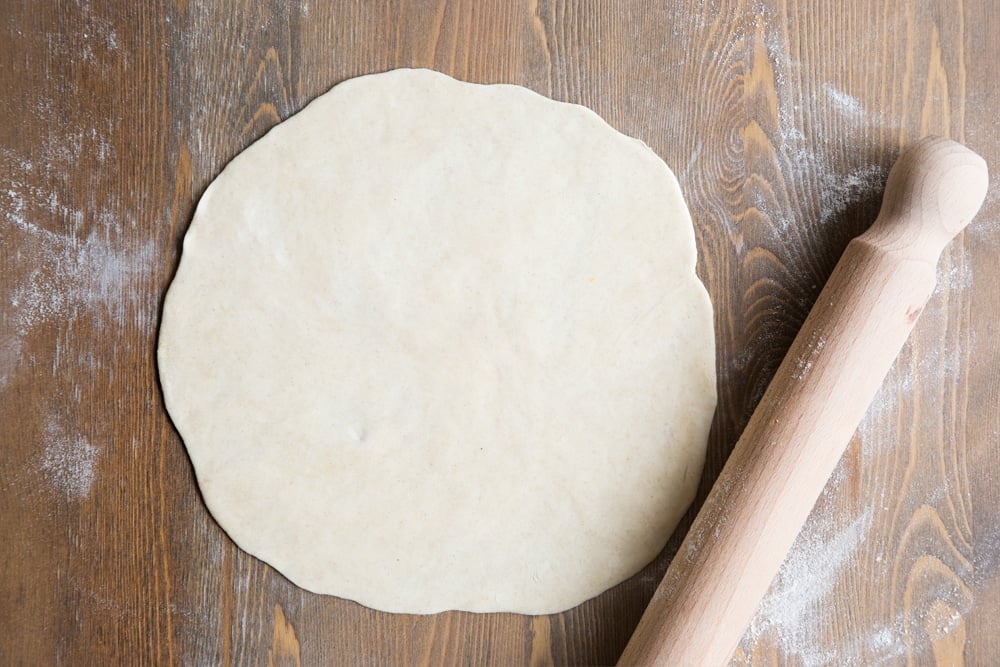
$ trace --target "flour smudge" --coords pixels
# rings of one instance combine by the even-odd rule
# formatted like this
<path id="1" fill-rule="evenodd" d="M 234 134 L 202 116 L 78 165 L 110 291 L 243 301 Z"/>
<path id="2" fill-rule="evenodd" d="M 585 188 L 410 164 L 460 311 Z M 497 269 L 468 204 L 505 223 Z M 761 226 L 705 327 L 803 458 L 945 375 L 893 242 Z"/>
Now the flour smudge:
<path id="1" fill-rule="evenodd" d="M 88 496 L 95 479 L 98 454 L 98 449 L 83 436 L 67 433 L 59 422 L 50 420 L 46 425 L 44 437 L 44 450 L 40 464 L 40 468 L 49 482 L 69 499 L 78 500 Z"/>

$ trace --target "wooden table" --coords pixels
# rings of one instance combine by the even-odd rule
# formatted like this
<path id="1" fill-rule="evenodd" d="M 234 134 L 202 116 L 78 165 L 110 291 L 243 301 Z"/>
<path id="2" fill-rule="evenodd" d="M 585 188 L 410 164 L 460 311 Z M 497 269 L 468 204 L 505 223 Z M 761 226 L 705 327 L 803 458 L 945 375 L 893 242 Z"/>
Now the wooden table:
<path id="1" fill-rule="evenodd" d="M 332 85 L 348 77 L 403 66 L 431 67 L 470 81 L 515 83 L 593 108 L 617 128 L 646 142 L 675 169 L 693 214 L 700 254 L 698 269 L 715 302 L 720 400 L 700 497 L 704 496 L 845 244 L 874 219 L 888 167 L 903 144 L 930 132 L 964 140 L 996 167 L 1000 158 L 1000 17 L 994 0 L 621 2 L 469 0 L 151 2 L 5 0 L 0 6 L 0 617 L 0 664 L 607 664 L 615 661 L 677 546 L 694 510 L 657 560 L 634 578 L 569 612 L 543 617 L 449 613 L 426 617 L 390 615 L 301 590 L 233 545 L 204 509 L 186 453 L 164 410 L 156 378 L 155 347 L 160 306 L 198 196 L 231 157 Z M 980 217 L 944 255 L 939 288 L 733 659 L 747 664 L 998 664 L 1000 650 L 1000 190 L 995 183 Z"/>

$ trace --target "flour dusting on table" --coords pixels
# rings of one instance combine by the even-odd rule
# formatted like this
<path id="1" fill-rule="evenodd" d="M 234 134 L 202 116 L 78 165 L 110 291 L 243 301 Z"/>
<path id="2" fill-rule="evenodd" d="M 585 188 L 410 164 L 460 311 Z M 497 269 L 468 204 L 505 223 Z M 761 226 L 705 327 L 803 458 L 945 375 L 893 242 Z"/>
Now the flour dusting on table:
<path id="1" fill-rule="evenodd" d="M 828 610 L 821 604 L 833 590 L 839 572 L 853 563 L 861 544 L 869 537 L 876 508 L 868 505 L 858 516 L 845 525 L 839 525 L 831 515 L 814 513 L 796 540 L 770 590 L 763 600 L 744 638 L 744 643 L 771 636 L 786 656 L 794 656 L 804 667 L 818 667 L 831 664 L 850 664 L 849 656 L 861 654 L 886 659 L 902 655 L 901 625 L 872 628 L 864 635 L 830 645 L 817 644 L 818 630 Z M 846 473 L 843 463 L 836 470 L 824 495 L 844 481 Z"/>
<path id="2" fill-rule="evenodd" d="M 145 297 L 144 286 L 156 265 L 156 244 L 152 238 L 128 237 L 135 225 L 116 195 L 97 200 L 101 170 L 80 172 L 89 157 L 101 163 L 116 154 L 107 137 L 111 120 L 96 120 L 92 126 L 61 133 L 57 106 L 42 90 L 35 108 L 39 118 L 52 120 L 49 136 L 29 154 L 0 149 L 0 169 L 9 176 L 0 187 L 0 243 L 11 248 L 0 307 L 0 391 L 6 391 L 32 374 L 50 373 L 57 381 L 70 384 L 50 396 L 50 404 L 41 406 L 35 452 L 38 473 L 58 496 L 77 501 L 88 496 L 97 476 L 100 447 L 92 442 L 93 425 L 81 421 L 81 401 L 100 400 L 89 386 L 99 374 L 113 374 L 116 370 L 104 357 L 132 344 L 133 336 L 123 335 L 130 329 L 152 334 L 156 319 L 155 302 Z M 89 338 L 75 338 L 72 332 L 88 329 L 100 331 L 112 344 L 104 351 L 79 343 Z M 91 187 L 69 187 L 82 179 L 91 183 Z"/>
<path id="3" fill-rule="evenodd" d="M 39 466 L 51 484 L 71 499 L 85 498 L 88 494 L 95 478 L 98 449 L 82 436 L 66 433 L 58 422 L 50 421 L 46 426 L 43 457 Z"/>
<path id="4" fill-rule="evenodd" d="M 837 88 L 830 83 L 824 83 L 821 88 L 824 92 L 834 104 L 836 109 L 846 116 L 853 118 L 862 118 L 866 115 L 866 110 L 859 99 Z"/>
<path id="5" fill-rule="evenodd" d="M 964 356 L 973 356 L 975 348 L 975 337 L 971 335 L 964 339 L 966 350 L 955 346 L 932 345 L 920 347 L 918 358 L 911 359 L 911 347 L 905 347 L 876 394 L 857 431 L 863 443 L 877 443 L 880 434 L 874 429 L 885 421 L 887 415 L 898 410 L 901 402 L 914 400 L 914 386 L 935 387 L 949 386 L 960 373 Z M 915 333 L 922 329 L 943 331 L 947 325 L 947 312 L 942 298 L 945 293 L 956 294 L 972 288 L 973 280 L 972 263 L 965 260 L 965 249 L 956 245 L 945 253 L 954 253 L 955 257 L 950 264 L 945 260 L 938 266 L 936 287 L 930 301 L 915 324 Z M 867 463 L 872 463 L 872 459 L 879 451 L 874 447 L 868 446 L 863 449 Z"/>

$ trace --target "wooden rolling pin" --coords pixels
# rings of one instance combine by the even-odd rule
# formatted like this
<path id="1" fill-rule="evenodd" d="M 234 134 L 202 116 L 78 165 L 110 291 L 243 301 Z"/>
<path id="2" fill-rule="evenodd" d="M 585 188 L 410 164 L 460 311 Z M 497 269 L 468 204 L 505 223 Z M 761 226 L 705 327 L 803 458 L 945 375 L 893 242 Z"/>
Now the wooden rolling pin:
<path id="1" fill-rule="evenodd" d="M 947 139 L 927 138 L 906 149 L 890 172 L 880 213 L 872 227 L 849 244 L 756 409 L 625 649 L 618 665 L 660 665 L 682 667 L 726 665 L 762 599 L 935 286 L 936 263 L 943 249 L 970 221 L 984 201 L 988 179 L 985 161 L 965 147 Z"/>

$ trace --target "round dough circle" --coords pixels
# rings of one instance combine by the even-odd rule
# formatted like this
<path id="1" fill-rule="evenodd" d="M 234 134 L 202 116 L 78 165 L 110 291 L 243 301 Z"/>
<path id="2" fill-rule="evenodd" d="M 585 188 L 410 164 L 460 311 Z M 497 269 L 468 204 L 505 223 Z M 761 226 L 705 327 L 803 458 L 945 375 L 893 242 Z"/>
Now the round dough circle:
<path id="1" fill-rule="evenodd" d="M 388 611 L 426 613 L 450 609 L 550 613 L 572 607 L 635 574 L 659 552 L 696 491 L 715 402 L 714 343 L 710 301 L 695 274 L 694 234 L 677 182 L 665 164 L 644 144 L 619 133 L 584 107 L 552 101 L 518 86 L 467 84 L 428 70 L 398 70 L 345 81 L 275 128 L 233 160 L 204 193 L 184 241 L 183 256 L 164 308 L 158 356 L 165 401 L 192 460 L 205 501 L 218 522 L 240 547 L 271 564 L 298 585 Z"/>

